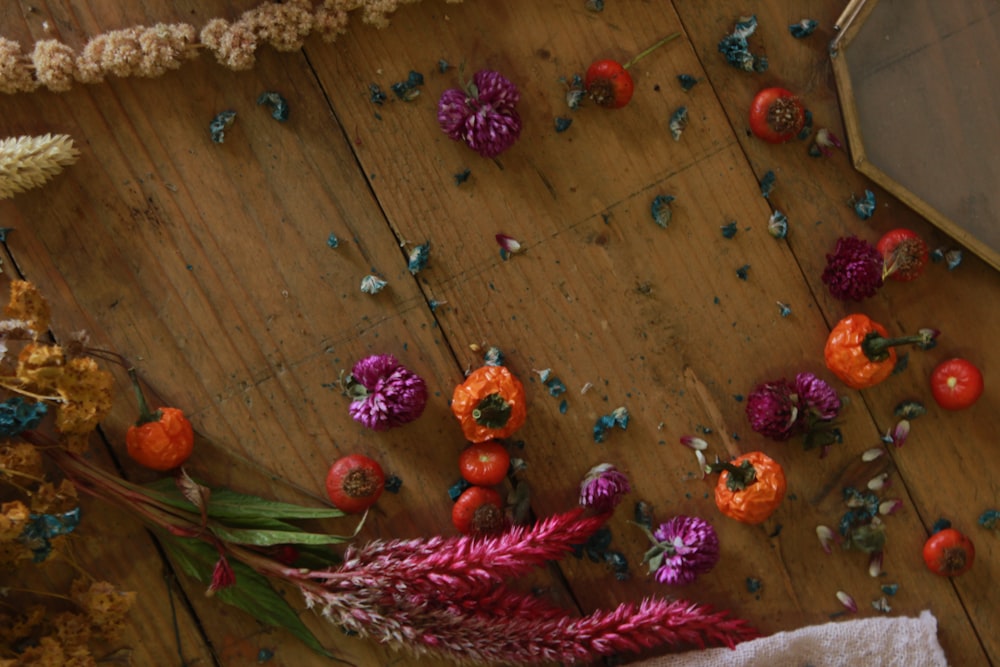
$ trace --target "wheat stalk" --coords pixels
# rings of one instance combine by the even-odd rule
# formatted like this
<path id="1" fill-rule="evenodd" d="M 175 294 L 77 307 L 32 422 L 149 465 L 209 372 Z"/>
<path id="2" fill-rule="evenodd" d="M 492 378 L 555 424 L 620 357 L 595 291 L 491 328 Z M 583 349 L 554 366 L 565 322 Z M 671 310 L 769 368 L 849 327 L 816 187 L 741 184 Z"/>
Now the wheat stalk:
<path id="1" fill-rule="evenodd" d="M 72 138 L 63 134 L 55 135 L 47 134 L 42 136 L 24 136 L 0 140 L 0 199 L 5 199 L 32 188 L 39 187 L 77 160 L 79 153 L 74 146 Z"/>

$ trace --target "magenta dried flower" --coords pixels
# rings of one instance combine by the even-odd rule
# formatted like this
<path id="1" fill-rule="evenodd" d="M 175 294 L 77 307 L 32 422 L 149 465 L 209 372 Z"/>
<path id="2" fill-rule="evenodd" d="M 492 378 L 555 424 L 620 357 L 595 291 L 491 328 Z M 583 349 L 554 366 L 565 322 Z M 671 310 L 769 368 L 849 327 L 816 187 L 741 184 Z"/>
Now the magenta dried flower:
<path id="1" fill-rule="evenodd" d="M 884 260 L 877 248 L 869 242 L 854 236 L 839 238 L 833 253 L 827 255 L 827 265 L 822 274 L 822 281 L 827 284 L 832 295 L 838 299 L 860 301 L 873 296 L 883 283 L 882 269 Z"/>
<path id="2" fill-rule="evenodd" d="M 454 140 L 460 140 L 483 157 L 493 158 L 511 147 L 520 135 L 522 123 L 516 107 L 521 95 L 516 86 L 499 72 L 488 70 L 479 70 L 465 89 L 456 88 L 445 90 L 438 103 L 438 121 L 443 131 Z"/>
<path id="3" fill-rule="evenodd" d="M 652 533 L 647 529 L 642 527 L 654 545 L 645 553 L 644 562 L 649 563 L 649 571 L 654 574 L 658 582 L 671 585 L 685 585 L 693 582 L 699 574 L 707 573 L 715 566 L 719 559 L 719 540 L 714 528 L 706 521 L 698 517 L 679 515 L 662 524 Z"/>
<path id="4" fill-rule="evenodd" d="M 620 503 L 624 496 L 631 491 L 631 487 L 626 476 L 613 465 L 608 463 L 602 463 L 590 469 L 581 484 L 579 504 L 583 507 L 590 508 L 602 513 L 611 511 Z"/>
<path id="5" fill-rule="evenodd" d="M 401 364 L 390 353 L 366 357 L 358 361 L 344 382 L 346 393 L 353 399 L 349 409 L 352 418 L 373 430 L 382 431 L 414 421 L 423 413 L 427 400 L 426 383 L 421 377 Z"/>
<path id="6" fill-rule="evenodd" d="M 774 382 L 766 382 L 759 385 L 748 395 L 746 405 L 746 413 L 752 429 L 756 432 L 779 441 L 787 440 L 794 434 L 799 413 L 798 400 L 795 386 L 782 379 Z"/>
<path id="7" fill-rule="evenodd" d="M 799 373 L 795 379 L 795 392 L 799 398 L 799 411 L 811 421 L 829 421 L 834 419 L 838 416 L 841 406 L 841 401 L 835 390 L 826 382 L 811 373 Z"/>

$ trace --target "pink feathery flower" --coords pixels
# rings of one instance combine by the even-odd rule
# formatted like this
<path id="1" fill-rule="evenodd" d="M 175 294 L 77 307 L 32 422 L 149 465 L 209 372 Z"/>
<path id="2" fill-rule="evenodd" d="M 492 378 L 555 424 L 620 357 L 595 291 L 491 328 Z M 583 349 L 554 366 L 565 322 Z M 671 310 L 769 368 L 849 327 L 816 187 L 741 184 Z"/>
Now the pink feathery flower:
<path id="1" fill-rule="evenodd" d="M 375 431 L 383 431 L 412 422 L 422 414 L 427 401 L 427 390 L 425 381 L 418 375 L 403 366 L 390 354 L 370 355 L 357 362 L 346 382 L 346 391 L 353 399 L 349 409 L 352 418 Z"/>
<path id="2" fill-rule="evenodd" d="M 673 585 L 685 585 L 693 582 L 699 574 L 707 573 L 715 566 L 720 557 L 718 536 L 711 524 L 701 518 L 681 515 L 675 517 L 660 525 L 653 534 L 655 540 L 653 548 L 647 552 L 646 559 L 658 582 Z"/>
<path id="3" fill-rule="evenodd" d="M 827 255 L 827 265 L 822 274 L 821 278 L 835 298 L 846 301 L 848 300 L 861 301 L 874 295 L 883 283 L 883 256 L 874 245 L 855 236 L 839 238 L 833 253 Z"/>
<path id="4" fill-rule="evenodd" d="M 834 419 L 838 416 L 841 406 L 841 401 L 835 390 L 826 382 L 811 373 L 799 373 L 795 379 L 795 392 L 799 399 L 799 412 L 812 420 L 829 421 Z"/>
<path id="5" fill-rule="evenodd" d="M 747 397 L 746 412 L 752 430 L 765 436 L 780 441 L 789 439 L 794 433 L 798 416 L 798 399 L 795 386 L 783 379 L 777 381 L 761 383 Z"/>
<path id="6" fill-rule="evenodd" d="M 520 94 L 516 86 L 499 72 L 488 70 L 481 70 L 474 75 L 473 80 L 465 89 L 454 88 L 446 90 L 438 102 L 438 121 L 443 131 L 454 140 L 460 140 L 483 157 L 493 158 L 512 146 L 519 137 L 521 129 L 521 119 L 516 109 Z"/>
<path id="7" fill-rule="evenodd" d="M 628 478 L 613 465 L 608 463 L 602 463 L 590 469 L 581 483 L 579 503 L 582 507 L 591 508 L 599 512 L 611 512 L 631 490 Z"/>

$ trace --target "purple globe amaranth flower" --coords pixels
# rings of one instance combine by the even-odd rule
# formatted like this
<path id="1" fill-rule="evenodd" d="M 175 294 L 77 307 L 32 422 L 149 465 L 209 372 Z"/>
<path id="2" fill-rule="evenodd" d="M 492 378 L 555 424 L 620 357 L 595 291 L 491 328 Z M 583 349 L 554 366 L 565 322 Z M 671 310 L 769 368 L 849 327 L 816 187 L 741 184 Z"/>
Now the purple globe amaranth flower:
<path id="1" fill-rule="evenodd" d="M 519 137 L 522 125 L 516 106 L 520 98 L 520 93 L 514 84 L 498 72 L 490 70 L 481 70 L 473 76 L 473 81 L 463 89 L 456 88 L 445 90 L 438 103 L 438 121 L 443 131 L 454 140 L 460 140 L 483 157 L 493 158 L 512 146 Z"/>
<path id="2" fill-rule="evenodd" d="M 655 532 L 649 534 L 654 545 L 645 555 L 644 562 L 648 562 L 650 570 L 658 582 L 671 585 L 682 585 L 692 583 L 698 575 L 709 572 L 718 562 L 720 555 L 719 539 L 712 525 L 698 517 L 679 515 L 660 525 Z"/>
<path id="3" fill-rule="evenodd" d="M 873 244 L 854 236 L 839 238 L 833 253 L 827 255 L 827 265 L 821 276 L 823 282 L 827 284 L 832 295 L 837 299 L 861 301 L 874 295 L 883 282 L 883 256 Z"/>
<path id="4" fill-rule="evenodd" d="M 795 391 L 799 399 L 799 413 L 805 415 L 811 421 L 829 421 L 834 419 L 838 416 L 841 406 L 841 401 L 835 390 L 826 382 L 811 373 L 799 373 L 795 379 Z"/>
<path id="5" fill-rule="evenodd" d="M 357 362 L 346 382 L 345 390 L 353 398 L 348 412 L 355 420 L 376 431 L 383 431 L 412 422 L 422 414 L 427 402 L 427 390 L 425 381 L 418 375 L 405 367 L 391 354 L 369 356 Z"/>
<path id="6" fill-rule="evenodd" d="M 602 463 L 590 469 L 581 484 L 579 504 L 583 507 L 590 508 L 602 513 L 611 511 L 620 503 L 623 497 L 631 491 L 631 487 L 626 476 L 610 463 Z"/>
<path id="7" fill-rule="evenodd" d="M 788 439 L 795 433 L 799 411 L 799 399 L 795 386 L 783 379 L 777 381 L 761 383 L 747 397 L 746 413 L 752 429 L 756 432 L 779 441 Z"/>

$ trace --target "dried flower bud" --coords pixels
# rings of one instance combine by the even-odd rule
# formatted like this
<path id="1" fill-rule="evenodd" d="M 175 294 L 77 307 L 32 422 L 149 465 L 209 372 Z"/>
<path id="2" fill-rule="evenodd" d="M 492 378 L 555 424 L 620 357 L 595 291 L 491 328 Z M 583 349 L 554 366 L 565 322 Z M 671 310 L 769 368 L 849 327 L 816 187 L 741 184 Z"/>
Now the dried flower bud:
<path id="1" fill-rule="evenodd" d="M 627 477 L 611 464 L 607 463 L 602 463 L 590 469 L 581 483 L 579 503 L 582 506 L 602 513 L 612 511 L 631 490 Z"/>

